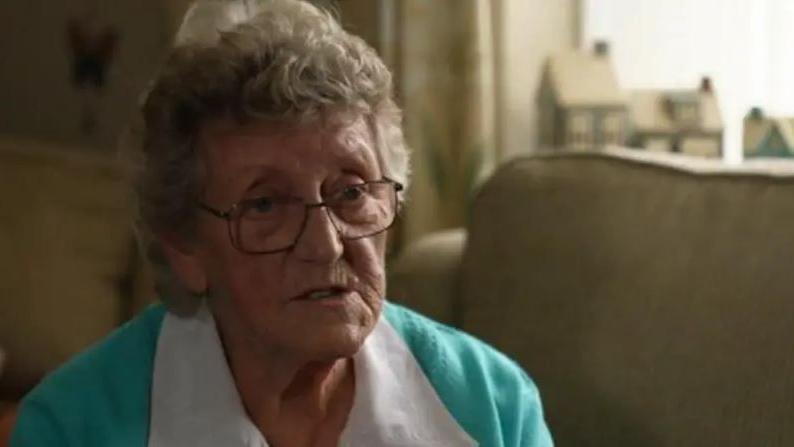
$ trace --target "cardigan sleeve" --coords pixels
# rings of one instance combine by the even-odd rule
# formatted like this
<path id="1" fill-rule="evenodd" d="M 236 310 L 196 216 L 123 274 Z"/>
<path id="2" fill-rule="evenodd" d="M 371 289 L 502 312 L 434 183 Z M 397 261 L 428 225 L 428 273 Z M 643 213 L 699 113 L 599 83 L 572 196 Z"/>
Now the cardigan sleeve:
<path id="1" fill-rule="evenodd" d="M 54 412 L 43 403 L 30 399 L 25 399 L 20 407 L 17 418 L 11 437 L 9 447 L 35 447 L 60 446 L 68 447 L 68 442 L 65 436 L 60 423 L 56 419 Z"/>
<path id="2" fill-rule="evenodd" d="M 510 418 L 509 423 L 505 425 L 505 445 L 516 446 L 548 447 L 553 445 L 551 437 L 544 418 L 540 396 L 536 387 L 529 377 L 521 370 L 520 377 L 515 385 L 514 398 L 502 409 L 503 418 Z"/>

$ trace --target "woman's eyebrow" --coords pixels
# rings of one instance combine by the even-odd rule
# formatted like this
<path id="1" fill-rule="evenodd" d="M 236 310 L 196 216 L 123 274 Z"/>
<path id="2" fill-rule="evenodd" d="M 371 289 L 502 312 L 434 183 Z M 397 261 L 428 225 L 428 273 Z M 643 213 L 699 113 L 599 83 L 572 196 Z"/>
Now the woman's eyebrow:
<path id="1" fill-rule="evenodd" d="M 242 194 L 247 193 L 263 186 L 285 186 L 286 175 L 282 170 L 267 166 L 251 166 L 244 169 L 236 178 L 245 178 L 246 182 L 240 182 L 245 185 Z"/>

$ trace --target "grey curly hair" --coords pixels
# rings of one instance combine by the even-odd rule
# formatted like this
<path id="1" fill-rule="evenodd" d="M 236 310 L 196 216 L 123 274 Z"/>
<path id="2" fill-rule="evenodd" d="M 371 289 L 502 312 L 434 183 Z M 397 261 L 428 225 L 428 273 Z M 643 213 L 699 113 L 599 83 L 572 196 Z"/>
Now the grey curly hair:
<path id="1" fill-rule="evenodd" d="M 175 282 L 154 235 L 172 233 L 188 238 L 194 235 L 196 203 L 202 188 L 202 171 L 195 142 L 201 127 L 211 120 L 231 118 L 241 123 L 257 119 L 271 119 L 293 121 L 351 114 L 364 117 L 369 126 L 382 172 L 407 186 L 409 178 L 409 158 L 401 126 L 401 112 L 393 100 L 393 86 L 391 74 L 379 57 L 363 40 L 344 31 L 331 13 L 301 0 L 266 0 L 236 1 L 204 0 L 194 5 L 188 12 L 172 49 L 142 104 L 140 130 L 138 135 L 140 154 L 136 157 L 134 179 L 139 216 L 138 228 L 142 244 L 153 267 L 158 294 L 171 309 L 187 311 L 195 307 L 197 299 Z"/>

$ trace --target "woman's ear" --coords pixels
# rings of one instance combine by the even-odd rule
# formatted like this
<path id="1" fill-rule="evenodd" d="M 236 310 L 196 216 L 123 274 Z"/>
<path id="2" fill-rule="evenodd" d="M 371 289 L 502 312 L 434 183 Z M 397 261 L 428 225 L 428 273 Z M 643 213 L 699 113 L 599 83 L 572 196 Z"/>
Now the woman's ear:
<path id="1" fill-rule="evenodd" d="M 173 271 L 185 288 L 187 288 L 190 292 L 198 294 L 206 291 L 208 287 L 207 275 L 202 261 L 197 252 L 198 251 L 182 238 L 182 237 L 172 234 L 160 234 L 158 237 L 164 255 Z"/>

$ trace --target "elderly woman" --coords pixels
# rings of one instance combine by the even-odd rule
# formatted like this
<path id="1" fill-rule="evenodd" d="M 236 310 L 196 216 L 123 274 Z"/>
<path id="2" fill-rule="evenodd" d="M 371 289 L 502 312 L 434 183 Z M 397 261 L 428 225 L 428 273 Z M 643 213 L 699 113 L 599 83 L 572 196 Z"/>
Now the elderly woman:
<path id="1" fill-rule="evenodd" d="M 205 1 L 191 8 L 171 53 L 145 99 L 137 189 L 144 241 L 155 266 L 161 267 L 158 289 L 164 304 L 154 306 L 44 380 L 23 402 L 11 446 L 470 446 L 551 446 L 536 386 L 516 364 L 479 341 L 384 301 L 386 232 L 395 220 L 408 180 L 408 160 L 389 71 L 365 42 L 346 33 L 329 14 L 299 0 Z"/>

